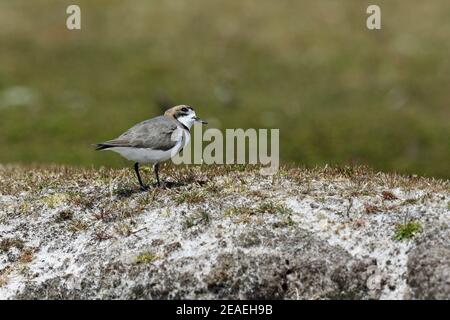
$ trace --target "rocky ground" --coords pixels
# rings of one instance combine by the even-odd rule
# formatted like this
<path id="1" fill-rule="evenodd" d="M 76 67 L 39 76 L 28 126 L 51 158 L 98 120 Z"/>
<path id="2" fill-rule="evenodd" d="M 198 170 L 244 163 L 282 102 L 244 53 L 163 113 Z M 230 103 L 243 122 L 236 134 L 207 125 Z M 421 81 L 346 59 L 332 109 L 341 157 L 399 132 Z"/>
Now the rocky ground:
<path id="1" fill-rule="evenodd" d="M 0 299 L 116 298 L 133 299 L 218 298 L 329 299 L 450 299 L 450 182 L 380 173 L 361 167 L 312 169 L 284 168 L 275 176 L 260 176 L 258 169 L 241 166 L 165 167 L 160 171 L 166 187 L 145 192 L 138 191 L 131 169 L 82 169 L 62 167 L 36 167 L 0 166 Z M 151 172 L 146 171 L 146 179 L 152 179 Z"/>

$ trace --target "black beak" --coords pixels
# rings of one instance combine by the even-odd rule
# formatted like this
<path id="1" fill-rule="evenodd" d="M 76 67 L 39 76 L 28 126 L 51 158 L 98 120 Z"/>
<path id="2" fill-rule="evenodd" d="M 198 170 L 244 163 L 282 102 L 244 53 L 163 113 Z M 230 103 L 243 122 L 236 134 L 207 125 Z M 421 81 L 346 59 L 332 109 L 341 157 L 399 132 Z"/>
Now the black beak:
<path id="1" fill-rule="evenodd" d="M 196 117 L 193 119 L 197 122 L 199 122 L 203 124 L 208 124 L 206 123 L 208 122 L 204 121 L 198 117 Z"/>

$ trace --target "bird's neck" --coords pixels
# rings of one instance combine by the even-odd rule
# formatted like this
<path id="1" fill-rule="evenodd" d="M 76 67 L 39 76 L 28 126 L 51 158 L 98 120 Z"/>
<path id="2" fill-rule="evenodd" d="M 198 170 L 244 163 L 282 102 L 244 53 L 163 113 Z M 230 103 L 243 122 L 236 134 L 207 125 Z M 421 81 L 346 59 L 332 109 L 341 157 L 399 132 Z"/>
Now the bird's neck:
<path id="1" fill-rule="evenodd" d="M 191 118 L 183 117 L 179 117 L 175 119 L 183 126 L 184 130 L 185 129 L 189 131 L 190 131 L 191 128 L 194 122 Z"/>

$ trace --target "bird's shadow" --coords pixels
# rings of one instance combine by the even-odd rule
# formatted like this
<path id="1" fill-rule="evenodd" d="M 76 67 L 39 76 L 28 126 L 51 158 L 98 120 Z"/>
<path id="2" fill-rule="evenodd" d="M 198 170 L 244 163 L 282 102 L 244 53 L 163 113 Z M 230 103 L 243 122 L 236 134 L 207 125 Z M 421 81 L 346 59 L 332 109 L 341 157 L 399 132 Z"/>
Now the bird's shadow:
<path id="1" fill-rule="evenodd" d="M 201 186 L 205 185 L 207 182 L 202 180 L 196 181 L 188 180 L 190 181 L 167 181 L 161 182 L 161 186 L 159 186 L 155 183 L 150 185 L 147 190 L 143 190 L 142 188 L 138 187 L 131 187 L 127 186 L 116 189 L 114 193 L 119 199 L 123 199 L 128 198 L 136 194 L 141 193 L 150 192 L 156 189 L 158 189 L 162 191 L 176 189 L 194 184 Z"/>

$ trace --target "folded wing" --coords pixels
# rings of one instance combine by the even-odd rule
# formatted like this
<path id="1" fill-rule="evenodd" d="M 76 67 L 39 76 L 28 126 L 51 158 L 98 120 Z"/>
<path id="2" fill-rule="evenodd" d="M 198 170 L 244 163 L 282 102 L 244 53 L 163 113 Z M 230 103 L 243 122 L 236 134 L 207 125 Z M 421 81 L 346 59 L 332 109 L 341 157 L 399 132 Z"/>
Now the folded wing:
<path id="1" fill-rule="evenodd" d="M 164 116 L 161 116 L 144 121 L 134 126 L 116 139 L 96 144 L 96 150 L 103 150 L 111 148 L 129 147 L 136 148 L 148 148 L 154 150 L 161 150 L 165 151 L 173 148 L 177 142 L 176 135 L 173 134 L 175 130 L 179 128 L 174 120 Z"/>

